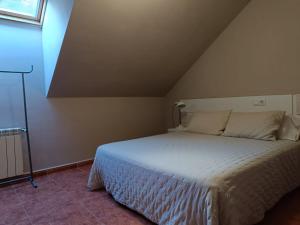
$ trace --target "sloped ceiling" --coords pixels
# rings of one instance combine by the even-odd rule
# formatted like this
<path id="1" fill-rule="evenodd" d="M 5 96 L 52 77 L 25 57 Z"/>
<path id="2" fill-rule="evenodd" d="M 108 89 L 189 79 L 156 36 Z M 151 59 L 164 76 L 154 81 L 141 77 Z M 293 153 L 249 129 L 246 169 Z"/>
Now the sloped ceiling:
<path id="1" fill-rule="evenodd" d="M 72 14 L 49 91 L 47 95 L 51 97 L 120 96 L 164 96 L 173 86 L 176 82 L 192 65 L 203 53 L 207 48 L 250 0 L 121 0 L 75 0 Z"/>

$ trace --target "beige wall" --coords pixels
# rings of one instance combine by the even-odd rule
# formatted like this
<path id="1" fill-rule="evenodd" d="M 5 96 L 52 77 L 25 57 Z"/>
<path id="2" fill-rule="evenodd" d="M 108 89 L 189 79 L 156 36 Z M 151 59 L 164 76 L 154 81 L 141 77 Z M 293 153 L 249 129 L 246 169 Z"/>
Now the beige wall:
<path id="1" fill-rule="evenodd" d="M 300 1 L 294 0 L 252 0 L 249 4 L 198 60 L 194 65 L 177 83 L 167 96 L 167 112 L 168 121 L 167 125 L 170 126 L 170 104 L 177 99 L 186 98 L 219 97 L 281 94 L 300 93 L 300 28 L 299 24 L 300 18 Z"/>
<path id="2" fill-rule="evenodd" d="M 162 97 L 171 89 L 178 79 L 182 76 L 228 24 L 250 0 L 108 0 L 79 0 L 74 2 L 72 14 L 52 81 L 48 95 L 53 97 L 130 96 L 155 96 Z M 59 2 L 63 0 L 52 0 L 52 2 Z M 89 77 L 85 81 L 84 77 Z"/>
<path id="3" fill-rule="evenodd" d="M 34 72 L 26 77 L 26 82 L 28 94 L 28 111 L 30 134 L 32 142 L 32 153 L 34 169 L 41 169 L 92 158 L 98 145 L 109 142 L 156 134 L 163 132 L 164 122 L 163 112 L 164 102 L 164 98 L 46 98 L 44 94 L 44 76 L 42 50 L 42 40 L 41 29 L 36 26 L 0 20 L 0 70 L 5 69 L 20 70 L 27 69 L 30 65 L 34 65 Z M 0 77 L 0 128 L 24 126 L 21 96 L 20 89 L 20 77 L 6 75 Z"/>
<path id="4" fill-rule="evenodd" d="M 164 122 L 163 114 L 164 98 L 60 98 L 46 99 L 46 97 L 41 97 L 39 101 L 31 103 L 33 108 L 30 111 L 30 122 L 33 151 L 33 160 L 35 168 L 44 168 L 82 160 L 92 158 L 95 153 L 96 147 L 102 144 L 114 141 L 122 140 L 162 133 Z"/>

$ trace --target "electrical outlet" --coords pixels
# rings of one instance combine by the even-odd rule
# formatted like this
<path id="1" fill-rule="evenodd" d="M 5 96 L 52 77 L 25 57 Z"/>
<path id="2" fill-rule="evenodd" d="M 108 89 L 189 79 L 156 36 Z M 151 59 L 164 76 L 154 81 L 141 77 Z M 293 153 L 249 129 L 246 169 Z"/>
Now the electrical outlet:
<path id="1" fill-rule="evenodd" d="M 253 101 L 253 105 L 256 106 L 266 106 L 266 98 L 262 97 L 264 98 L 257 98 Z"/>

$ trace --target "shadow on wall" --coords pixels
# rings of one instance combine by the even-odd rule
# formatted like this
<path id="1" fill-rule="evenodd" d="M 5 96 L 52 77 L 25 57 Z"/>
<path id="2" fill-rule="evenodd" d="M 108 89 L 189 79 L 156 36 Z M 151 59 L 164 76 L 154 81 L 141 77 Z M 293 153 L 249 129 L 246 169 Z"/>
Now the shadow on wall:
<path id="1" fill-rule="evenodd" d="M 42 40 L 44 63 L 45 85 L 46 96 L 49 90 L 59 56 L 65 35 L 67 29 L 73 6 L 74 0 L 48 0 L 43 24 L 42 35 Z"/>
<path id="2" fill-rule="evenodd" d="M 98 145 L 116 140 L 122 140 L 137 137 L 151 135 L 160 133 L 164 131 L 164 121 L 163 114 L 164 98 L 59 98 L 49 99 L 45 97 L 44 86 L 43 54 L 42 47 L 42 33 L 40 28 L 32 25 L 0 20 L 0 67 L 9 70 L 18 70 L 26 68 L 31 65 L 34 65 L 34 72 L 26 77 L 26 81 L 28 97 L 28 112 L 29 126 L 31 133 L 33 165 L 35 170 L 42 169 L 92 158 Z M 0 88 L 2 84 L 5 89 L 0 89 L 0 125 L 5 127 L 17 125 L 23 121 L 23 113 L 19 98 L 19 94 L 16 90 L 19 84 L 15 83 L 17 78 L 12 78 L 4 77 L 0 79 Z M 17 101 L 12 103 L 13 99 Z M 12 87 L 8 87 L 11 83 Z"/>
<path id="3" fill-rule="evenodd" d="M 288 0 L 275 0 L 271 3 L 267 0 L 252 0 L 239 15 L 225 30 L 199 59 L 187 73 L 182 77 L 168 94 L 166 98 L 166 120 L 167 126 L 171 126 L 171 107 L 173 103 L 179 99 L 219 97 L 250 96 L 286 94 L 295 94 L 300 93 L 300 69 L 299 65 L 300 51 L 300 28 L 299 24 L 300 16 L 300 1 Z"/>

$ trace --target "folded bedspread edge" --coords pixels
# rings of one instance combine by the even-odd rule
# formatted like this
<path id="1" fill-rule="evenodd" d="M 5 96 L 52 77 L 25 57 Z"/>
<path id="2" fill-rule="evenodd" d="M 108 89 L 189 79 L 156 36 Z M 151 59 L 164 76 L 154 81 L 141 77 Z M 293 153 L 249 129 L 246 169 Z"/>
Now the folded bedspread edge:
<path id="1" fill-rule="evenodd" d="M 88 184 L 89 190 L 96 190 L 105 188 L 107 192 L 111 194 L 115 200 L 124 205 L 143 215 L 151 221 L 160 225 L 219 225 L 217 201 L 218 192 L 215 187 L 208 186 L 197 183 L 187 179 L 158 171 L 155 171 L 129 163 L 121 159 L 110 157 L 109 154 L 104 154 L 98 149 L 95 160 L 90 173 Z"/>
<path id="2" fill-rule="evenodd" d="M 153 222 L 160 225 L 248 225 L 257 223 L 264 218 L 264 213 L 276 204 L 279 199 L 289 192 L 300 186 L 300 149 L 297 147 L 288 151 L 284 149 L 278 150 L 276 154 L 270 152 L 259 159 L 249 163 L 241 169 L 233 171 L 229 174 L 223 177 L 216 177 L 209 183 L 194 182 L 191 180 L 170 174 L 142 167 L 110 155 L 98 149 L 94 163 L 91 170 L 88 184 L 89 190 L 94 190 L 104 188 L 111 194 L 116 201 L 140 213 Z"/>

